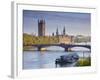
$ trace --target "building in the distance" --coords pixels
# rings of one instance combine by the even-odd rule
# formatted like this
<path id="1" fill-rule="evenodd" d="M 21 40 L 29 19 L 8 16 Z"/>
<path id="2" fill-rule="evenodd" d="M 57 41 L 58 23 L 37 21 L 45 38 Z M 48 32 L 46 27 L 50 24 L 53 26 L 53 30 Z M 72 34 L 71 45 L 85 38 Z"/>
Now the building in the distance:
<path id="1" fill-rule="evenodd" d="M 38 36 L 45 36 L 45 20 L 41 19 L 43 20 L 38 20 Z"/>
<path id="2" fill-rule="evenodd" d="M 59 34 L 58 29 L 57 27 L 56 34 L 57 38 L 58 36 L 58 42 L 60 43 L 69 44 L 73 43 L 73 37 L 66 34 L 66 31 L 65 26 L 64 26 L 62 34 Z"/>
<path id="3" fill-rule="evenodd" d="M 60 35 L 59 34 L 58 28 L 57 26 L 56 32 L 56 36 Z"/>
<path id="4" fill-rule="evenodd" d="M 66 35 L 66 30 L 64 26 L 63 31 L 63 35 Z"/>
<path id="5" fill-rule="evenodd" d="M 59 43 L 69 44 L 73 43 L 73 41 L 72 36 L 64 35 L 66 36 L 60 35 L 58 37 L 59 42 L 58 40 Z"/>

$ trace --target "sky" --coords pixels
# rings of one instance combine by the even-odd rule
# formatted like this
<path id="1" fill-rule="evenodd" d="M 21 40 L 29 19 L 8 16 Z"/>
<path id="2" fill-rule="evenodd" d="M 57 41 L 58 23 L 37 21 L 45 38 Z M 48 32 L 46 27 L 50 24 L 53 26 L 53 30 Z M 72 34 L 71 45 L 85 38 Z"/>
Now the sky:
<path id="1" fill-rule="evenodd" d="M 39 11 L 27 10 L 23 10 L 23 32 L 26 33 L 30 34 L 34 34 L 38 35 L 38 20 L 44 19 L 46 24 L 46 35 L 52 35 L 52 33 L 56 33 L 56 29 L 58 28 L 59 34 L 61 34 L 63 30 L 64 26 L 66 30 L 66 34 L 71 35 L 81 35 L 90 36 L 91 34 L 91 14 L 89 13 L 81 13 L 77 12 L 79 13 L 73 12 L 62 12 L 46 11 Z"/>

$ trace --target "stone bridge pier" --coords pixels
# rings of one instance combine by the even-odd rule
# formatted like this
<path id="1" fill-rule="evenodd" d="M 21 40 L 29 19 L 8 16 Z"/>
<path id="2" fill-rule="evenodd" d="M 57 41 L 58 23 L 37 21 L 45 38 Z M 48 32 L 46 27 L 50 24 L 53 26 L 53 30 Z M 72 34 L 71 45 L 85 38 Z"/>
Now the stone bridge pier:
<path id="1" fill-rule="evenodd" d="M 42 47 L 37 47 L 39 52 L 40 51 L 42 50 Z"/>
<path id="2" fill-rule="evenodd" d="M 71 51 L 71 48 L 64 48 L 65 51 Z"/>
<path id="3" fill-rule="evenodd" d="M 38 47 L 38 51 L 42 51 L 46 50 L 46 48 L 40 47 Z"/>

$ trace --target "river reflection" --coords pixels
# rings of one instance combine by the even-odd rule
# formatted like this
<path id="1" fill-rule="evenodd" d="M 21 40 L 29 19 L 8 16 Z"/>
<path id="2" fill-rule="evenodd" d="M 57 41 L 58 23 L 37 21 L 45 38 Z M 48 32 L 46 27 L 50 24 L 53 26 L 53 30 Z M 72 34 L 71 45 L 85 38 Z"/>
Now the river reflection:
<path id="1" fill-rule="evenodd" d="M 81 59 L 82 56 L 83 58 L 83 51 L 76 51 L 70 52 L 66 52 L 63 50 L 57 49 L 59 50 L 54 50 L 50 51 L 52 50 L 44 51 L 23 51 L 23 69 L 32 69 L 47 68 L 55 68 L 56 67 L 55 62 L 55 60 L 61 56 L 62 55 L 64 55 L 72 53 L 77 53 Z M 75 65 L 75 63 L 71 64 L 69 64 L 61 66 L 56 66 L 59 67 L 74 67 Z M 84 57 L 89 57 L 90 55 L 90 51 L 84 51 Z"/>

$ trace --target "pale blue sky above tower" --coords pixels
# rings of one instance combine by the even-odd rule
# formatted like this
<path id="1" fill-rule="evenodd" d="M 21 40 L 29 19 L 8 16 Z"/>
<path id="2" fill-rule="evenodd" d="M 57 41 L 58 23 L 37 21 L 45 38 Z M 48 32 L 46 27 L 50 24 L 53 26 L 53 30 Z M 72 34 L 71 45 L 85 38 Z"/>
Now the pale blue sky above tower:
<path id="1" fill-rule="evenodd" d="M 38 19 L 41 20 L 39 19 L 44 19 L 46 24 L 46 35 L 52 35 L 53 32 L 56 33 L 57 26 L 58 28 L 59 34 L 61 34 L 63 30 L 63 29 L 65 25 L 66 30 L 66 34 L 73 35 L 87 35 L 87 36 L 91 34 L 91 14 L 89 13 L 83 13 L 67 12 L 60 12 L 44 11 L 37 11 L 27 10 L 23 10 L 23 29 L 24 33 L 28 33 L 30 34 L 34 33 L 34 34 L 38 35 Z"/>

